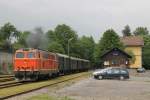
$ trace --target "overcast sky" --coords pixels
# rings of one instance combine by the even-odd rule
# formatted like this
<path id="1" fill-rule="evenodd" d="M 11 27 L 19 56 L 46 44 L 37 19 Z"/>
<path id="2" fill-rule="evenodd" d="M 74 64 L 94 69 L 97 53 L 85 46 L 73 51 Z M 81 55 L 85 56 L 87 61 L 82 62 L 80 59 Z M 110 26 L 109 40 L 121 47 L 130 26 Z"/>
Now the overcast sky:
<path id="1" fill-rule="evenodd" d="M 59 24 L 66 24 L 72 27 L 79 35 L 80 36 L 85 35 L 89 36 L 92 35 L 96 41 L 100 39 L 100 37 L 105 30 L 111 28 L 112 28 L 121 35 L 121 31 L 124 27 L 124 26 L 128 24 L 131 28 L 134 31 L 135 27 L 142 26 L 148 27 L 149 30 L 150 28 L 150 0 L 0 0 L 0 25 L 2 25 L 7 22 L 11 22 L 13 24 L 20 30 L 31 30 L 37 26 L 41 26 L 46 31 L 49 29 L 53 29 Z"/>

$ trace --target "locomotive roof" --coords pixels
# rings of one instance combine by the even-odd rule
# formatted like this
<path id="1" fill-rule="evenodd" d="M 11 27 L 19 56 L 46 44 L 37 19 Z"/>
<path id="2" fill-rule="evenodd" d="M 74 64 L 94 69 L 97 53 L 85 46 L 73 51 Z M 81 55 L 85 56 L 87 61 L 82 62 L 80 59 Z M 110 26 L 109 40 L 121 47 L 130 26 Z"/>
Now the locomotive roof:
<path id="1" fill-rule="evenodd" d="M 21 48 L 15 51 L 32 51 L 30 50 L 35 51 L 37 50 L 50 53 L 55 54 L 55 53 L 47 51 L 48 50 L 45 50 L 37 48 Z"/>

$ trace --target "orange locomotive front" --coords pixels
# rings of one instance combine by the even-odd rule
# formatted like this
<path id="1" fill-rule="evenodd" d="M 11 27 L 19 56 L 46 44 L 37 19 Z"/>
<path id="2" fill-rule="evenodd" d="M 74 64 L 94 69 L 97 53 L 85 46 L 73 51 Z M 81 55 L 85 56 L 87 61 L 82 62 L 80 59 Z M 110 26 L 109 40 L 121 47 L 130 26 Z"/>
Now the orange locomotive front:
<path id="1" fill-rule="evenodd" d="M 39 77 L 51 76 L 51 75 L 59 73 L 58 72 L 58 64 L 57 57 L 55 53 L 51 53 L 43 50 L 37 49 L 28 48 L 25 48 L 17 50 L 14 56 L 14 71 L 16 79 L 21 80 L 35 80 L 39 79 Z"/>

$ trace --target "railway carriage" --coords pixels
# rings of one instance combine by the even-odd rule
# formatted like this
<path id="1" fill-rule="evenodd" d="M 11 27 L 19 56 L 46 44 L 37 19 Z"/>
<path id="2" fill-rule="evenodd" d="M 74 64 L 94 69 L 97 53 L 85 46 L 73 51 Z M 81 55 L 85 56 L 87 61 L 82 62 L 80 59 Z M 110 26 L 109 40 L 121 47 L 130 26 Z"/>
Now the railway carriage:
<path id="1" fill-rule="evenodd" d="M 69 57 L 69 56 L 57 53 L 54 53 L 43 50 L 30 48 L 24 48 L 22 49 L 16 50 L 16 52 L 14 56 L 14 71 L 16 79 L 21 80 L 36 80 L 40 78 L 41 77 L 50 77 L 55 75 L 71 73 L 71 72 L 82 71 L 87 70 L 89 67 L 89 61 L 87 60 L 77 58 L 73 57 Z"/>

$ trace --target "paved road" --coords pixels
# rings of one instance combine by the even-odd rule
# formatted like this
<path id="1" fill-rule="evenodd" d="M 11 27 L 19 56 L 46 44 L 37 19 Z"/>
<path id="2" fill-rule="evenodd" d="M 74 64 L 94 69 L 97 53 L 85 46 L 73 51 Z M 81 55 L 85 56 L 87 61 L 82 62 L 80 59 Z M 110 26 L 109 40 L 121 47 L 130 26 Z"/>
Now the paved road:
<path id="1" fill-rule="evenodd" d="M 134 77 L 136 76 L 132 77 L 130 78 L 132 79 L 124 81 L 114 80 L 96 80 L 90 77 L 90 78 L 83 80 L 69 87 L 64 88 L 57 91 L 56 90 L 56 95 L 63 96 L 68 96 L 75 99 L 76 100 L 150 100 L 150 78 L 148 77 Z"/>

